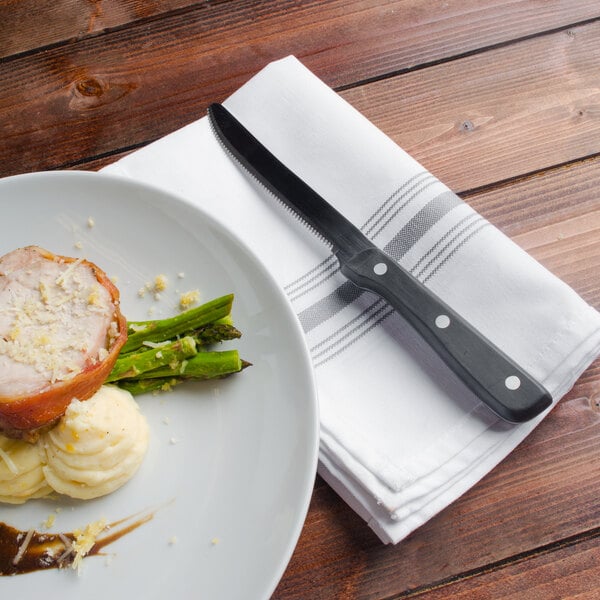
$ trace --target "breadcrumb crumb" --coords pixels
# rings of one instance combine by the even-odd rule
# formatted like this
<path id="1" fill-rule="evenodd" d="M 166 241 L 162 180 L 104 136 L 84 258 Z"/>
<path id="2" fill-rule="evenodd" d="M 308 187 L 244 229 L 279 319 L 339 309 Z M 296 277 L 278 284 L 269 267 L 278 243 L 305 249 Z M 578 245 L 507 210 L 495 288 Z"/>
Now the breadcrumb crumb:
<path id="1" fill-rule="evenodd" d="M 166 290 L 168 284 L 168 280 L 165 274 L 160 274 L 155 277 L 154 284 L 154 290 L 158 292 Z"/>
<path id="2" fill-rule="evenodd" d="M 80 570 L 81 565 L 83 558 L 87 555 L 94 545 L 99 534 L 107 528 L 106 519 L 102 519 L 89 524 L 82 530 L 78 530 L 74 531 L 75 536 L 75 540 L 73 544 L 73 548 L 75 552 L 75 556 L 72 565 L 73 569 Z"/>
<path id="3" fill-rule="evenodd" d="M 198 302 L 200 297 L 199 290 L 191 290 L 180 295 L 179 305 L 182 310 L 188 309 L 192 305 Z"/>
<path id="4" fill-rule="evenodd" d="M 44 522 L 43 525 L 46 529 L 48 529 L 52 527 L 56 519 L 56 514 L 50 514 Z"/>

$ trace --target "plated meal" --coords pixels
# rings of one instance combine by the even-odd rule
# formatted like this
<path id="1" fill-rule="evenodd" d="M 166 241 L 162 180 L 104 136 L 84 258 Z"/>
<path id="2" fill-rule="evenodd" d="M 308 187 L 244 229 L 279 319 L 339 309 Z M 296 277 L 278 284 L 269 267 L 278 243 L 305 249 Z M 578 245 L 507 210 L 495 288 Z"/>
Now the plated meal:
<path id="1" fill-rule="evenodd" d="M 0 296 L 2 308 L 11 307 L 12 316 L 0 315 L 0 421 L 2 430 L 0 448 L 0 537 L 10 541 L 0 551 L 15 576 L 1 578 L 4 593 L 19 597 L 43 593 L 69 600 L 85 596 L 91 600 L 133 593 L 149 598 L 185 597 L 190 588 L 201 589 L 206 597 L 269 597 L 287 565 L 303 524 L 314 481 L 318 444 L 318 416 L 313 375 L 303 335 L 287 299 L 255 256 L 227 229 L 193 205 L 166 192 L 124 179 L 95 173 L 55 172 L 0 179 L 1 271 L 16 273 L 19 263 L 35 263 L 24 269 L 18 295 Z M 47 552 L 57 566 L 73 568 L 39 568 L 39 554 Z M 50 313 L 41 312 L 24 299 L 32 294 Z M 232 579 L 231 569 L 243 564 L 244 570 Z M 54 330 L 39 323 L 56 319 Z M 14 341 L 25 341 L 22 355 Z M 36 400 L 51 398 L 45 409 Z M 204 324 L 192 319 L 204 312 Z"/>
<path id="2" fill-rule="evenodd" d="M 230 316 L 234 296 L 229 294 L 169 318 L 128 323 L 120 309 L 120 292 L 99 266 L 85 259 L 61 256 L 34 245 L 13 250 L 0 258 L 0 503 L 21 504 L 29 500 L 60 494 L 82 500 L 97 498 L 117 490 L 134 476 L 146 454 L 150 429 L 133 395 L 167 390 L 186 381 L 220 378 L 237 373 L 250 364 L 241 360 L 236 349 L 212 350 L 216 343 L 241 337 Z M 93 551 L 104 524 L 89 525 L 81 535 L 51 539 L 46 545 L 33 529 L 23 532 L 5 526 L 0 535 L 0 575 L 17 574 L 39 569 L 62 568 L 68 565 L 79 567 L 86 554 Z"/>

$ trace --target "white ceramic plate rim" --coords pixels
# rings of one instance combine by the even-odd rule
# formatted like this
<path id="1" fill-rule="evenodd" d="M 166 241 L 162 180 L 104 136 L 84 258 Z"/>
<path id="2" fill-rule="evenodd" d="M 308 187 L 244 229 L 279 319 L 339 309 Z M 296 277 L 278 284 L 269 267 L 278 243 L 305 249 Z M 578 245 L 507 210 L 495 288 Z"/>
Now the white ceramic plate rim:
<path id="1" fill-rule="evenodd" d="M 238 256 L 245 269 L 251 270 L 253 276 L 267 287 L 269 299 L 278 310 L 286 329 L 290 355 L 298 362 L 296 366 L 300 374 L 301 394 L 305 403 L 295 417 L 301 416 L 302 421 L 299 425 L 303 432 L 303 447 L 298 447 L 297 456 L 301 469 L 292 482 L 296 498 L 290 514 L 272 526 L 280 530 L 278 543 L 279 555 L 260 573 L 258 585 L 266 599 L 272 594 L 286 568 L 298 540 L 306 515 L 312 491 L 318 455 L 318 412 L 315 383 L 309 355 L 300 326 L 286 296 L 252 251 L 231 232 L 201 209 L 184 199 L 150 185 L 111 175 L 76 171 L 53 171 L 14 176 L 0 180 L 0 215 L 9 211 L 14 222 L 23 222 L 23 230 L 4 231 L 3 253 L 19 245 L 30 243 L 45 244 L 31 239 L 27 232 L 34 217 L 29 211 L 31 199 L 24 203 L 22 197 L 5 198 L 6 193 L 25 190 L 24 195 L 31 193 L 31 189 L 45 189 L 49 196 L 56 196 L 61 189 L 66 195 L 65 203 L 72 208 L 75 214 L 79 211 L 74 190 L 84 199 L 87 190 L 93 195 L 100 189 L 121 191 L 123 196 L 120 202 L 128 203 L 133 196 L 139 205 L 139 198 L 146 196 L 153 198 L 153 203 L 148 212 L 157 212 L 160 202 L 174 210 L 179 211 L 209 230 L 234 258 Z M 3 589 L 17 585 L 16 589 L 21 590 L 25 587 L 43 586 L 45 592 L 52 591 L 52 585 L 62 586 L 61 577 L 48 577 L 49 572 L 21 576 L 2 580 Z M 85 215 L 81 212 L 78 232 L 72 231 L 69 240 L 65 241 L 62 248 L 47 248 L 58 253 L 69 254 L 66 248 L 70 243 L 73 250 L 72 255 L 76 257 L 74 244 L 78 243 L 77 236 L 82 236 L 85 240 L 82 245 L 83 253 L 88 243 L 93 246 L 95 232 L 85 230 L 83 219 Z M 238 515 L 232 515 L 240 520 L 240 536 L 254 536 L 259 535 L 252 527 L 254 515 L 245 513 L 243 507 Z M 32 511 L 38 517 L 49 508 L 19 508 L 14 510 L 4 511 L 1 520 L 20 519 L 19 515 Z M 251 569 L 236 570 L 236 565 L 230 565 L 234 577 L 256 578 Z M 93 598 L 84 578 L 78 586 L 87 598 Z M 118 285 L 131 296 L 133 284 L 138 285 L 138 281 Z M 34 204 L 38 206 L 41 212 L 48 211 L 44 198 L 40 197 Z M 257 553 L 261 551 L 258 539 L 236 542 L 256 546 Z M 95 199 L 89 202 L 101 212 L 117 210 L 117 206 L 103 210 Z M 99 261 L 102 257 L 102 248 L 96 248 L 90 257 Z M 143 228 L 145 218 L 150 220 L 154 215 L 140 215 L 140 222 L 135 225 Z M 58 232 L 60 236 L 69 236 L 67 219 L 64 224 L 66 231 Z M 175 221 L 170 223 L 170 233 L 183 223 L 179 224 Z M 81 510 L 81 506 L 76 503 L 69 508 L 76 513 Z M 48 239 L 59 238 L 54 232 L 49 232 Z M 37 230 L 44 231 L 41 223 L 37 223 Z M 119 502 L 108 496 L 106 502 Z M 89 579 L 93 586 L 94 572 Z M 99 507 L 104 499 L 95 501 Z M 133 534 L 129 536 L 129 544 L 134 538 Z M 258 296 L 265 291 L 255 290 Z M 169 552 L 165 545 L 161 552 Z M 267 454 L 265 460 L 268 467 L 269 459 Z M 180 392 L 176 390 L 175 395 L 190 392 Z M 281 439 L 282 448 L 286 441 Z M 120 597 L 119 591 L 114 597 Z M 61 598 L 66 595 L 61 591 Z"/>

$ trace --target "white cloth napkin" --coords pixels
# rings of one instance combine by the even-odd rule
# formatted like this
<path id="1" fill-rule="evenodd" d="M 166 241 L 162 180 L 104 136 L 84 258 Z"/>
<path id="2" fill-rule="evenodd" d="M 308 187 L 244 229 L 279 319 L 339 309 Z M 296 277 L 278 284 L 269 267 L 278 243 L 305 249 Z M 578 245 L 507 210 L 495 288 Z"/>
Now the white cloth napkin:
<path id="1" fill-rule="evenodd" d="M 516 426 L 500 421 L 466 389 L 395 312 L 375 296 L 358 290 L 345 280 L 328 248 L 230 160 L 214 137 L 205 117 L 107 167 L 105 171 L 149 182 L 192 200 L 225 224 L 256 252 L 288 294 L 303 326 L 315 368 L 321 411 L 320 474 L 368 523 L 384 542 L 395 544 L 465 492 L 519 444 L 543 417 Z M 569 288 L 492 226 L 296 60 L 292 56 L 268 65 L 226 101 L 226 106 L 286 164 L 388 252 L 542 383 L 557 402 L 600 352 L 600 315 Z"/>

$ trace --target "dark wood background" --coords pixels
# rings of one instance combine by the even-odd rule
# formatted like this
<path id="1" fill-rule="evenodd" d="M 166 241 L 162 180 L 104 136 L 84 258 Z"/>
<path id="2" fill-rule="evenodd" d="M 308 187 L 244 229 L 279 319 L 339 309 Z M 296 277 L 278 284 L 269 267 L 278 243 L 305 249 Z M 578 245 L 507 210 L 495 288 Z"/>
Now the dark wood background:
<path id="1" fill-rule="evenodd" d="M 599 0 L 330 0 L 207 1 L 165 0 L 0 0 L 0 176 L 50 169 L 97 169 L 204 115 L 208 104 L 225 98 L 271 60 L 293 54 L 456 192 L 595 306 L 600 309 L 600 8 Z M 317 477 L 308 517 L 293 558 L 273 597 L 305 599 L 480 598 L 600 598 L 600 361 L 595 362 L 547 419 L 512 455 L 464 496 L 400 544 L 388 547 Z"/>

